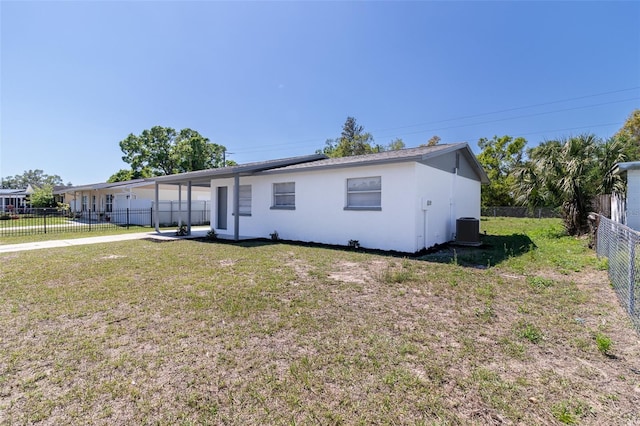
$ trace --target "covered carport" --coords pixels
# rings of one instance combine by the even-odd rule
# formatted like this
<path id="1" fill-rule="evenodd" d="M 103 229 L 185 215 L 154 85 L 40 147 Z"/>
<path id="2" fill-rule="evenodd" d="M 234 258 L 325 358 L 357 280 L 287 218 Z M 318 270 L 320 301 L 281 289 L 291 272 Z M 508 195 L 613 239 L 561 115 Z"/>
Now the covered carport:
<path id="1" fill-rule="evenodd" d="M 237 241 L 240 239 L 240 217 L 239 213 L 240 193 L 240 182 L 242 177 L 251 176 L 264 171 L 292 165 L 326 159 L 326 155 L 320 154 L 309 155 L 251 163 L 215 169 L 210 169 L 157 177 L 147 179 L 155 183 L 154 215 L 156 232 L 160 232 L 159 209 L 159 185 L 176 185 L 181 198 L 183 184 L 187 189 L 187 208 L 186 227 L 187 235 L 191 235 L 192 191 L 194 187 L 211 187 L 214 180 L 233 178 L 233 187 L 232 208 L 234 224 L 234 230 L 233 239 Z M 212 212 L 213 210 L 213 198 L 212 200 Z"/>

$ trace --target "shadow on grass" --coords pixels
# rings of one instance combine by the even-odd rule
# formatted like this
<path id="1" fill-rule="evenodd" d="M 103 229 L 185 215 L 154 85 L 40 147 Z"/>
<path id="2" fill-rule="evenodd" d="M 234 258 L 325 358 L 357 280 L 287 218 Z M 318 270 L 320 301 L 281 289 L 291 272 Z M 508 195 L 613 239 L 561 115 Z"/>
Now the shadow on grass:
<path id="1" fill-rule="evenodd" d="M 444 244 L 438 247 L 429 250 L 418 258 L 426 261 L 442 263 L 457 263 L 458 265 L 479 268 L 486 268 L 495 266 L 510 258 L 520 256 L 537 248 L 531 239 L 526 234 L 513 234 L 509 235 L 482 235 L 481 238 L 482 245 L 478 247 L 473 247 L 458 245 L 454 243 Z"/>
<path id="2" fill-rule="evenodd" d="M 409 258 L 431 262 L 444 263 L 455 263 L 459 265 L 477 268 L 488 268 L 499 264 L 509 258 L 520 256 L 536 248 L 532 240 L 526 234 L 513 234 L 509 235 L 481 235 L 482 244 L 478 247 L 473 247 L 447 243 L 415 253 L 409 253 L 361 248 L 354 249 L 346 246 L 322 244 L 321 243 L 281 240 L 276 241 L 263 238 L 237 241 L 222 239 L 197 238 L 192 240 L 204 243 L 216 243 L 227 244 L 246 248 L 285 244 L 307 247 L 314 247 L 349 252 L 358 252 L 400 258 Z"/>

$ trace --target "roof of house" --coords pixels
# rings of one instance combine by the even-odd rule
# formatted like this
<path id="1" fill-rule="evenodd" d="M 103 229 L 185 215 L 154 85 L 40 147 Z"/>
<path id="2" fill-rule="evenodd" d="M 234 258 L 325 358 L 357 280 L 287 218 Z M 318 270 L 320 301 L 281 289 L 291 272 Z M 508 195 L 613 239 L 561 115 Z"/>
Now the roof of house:
<path id="1" fill-rule="evenodd" d="M 327 159 L 326 155 L 320 154 L 309 155 L 248 163 L 220 168 L 196 171 L 150 178 L 147 180 L 166 184 L 171 184 L 184 183 L 190 180 L 193 185 L 204 184 L 208 186 L 211 178 L 225 178 L 237 175 L 243 176 L 250 175 L 261 171 L 293 165 Z"/>
<path id="2" fill-rule="evenodd" d="M 150 185 L 152 183 L 144 179 L 136 179 L 134 180 L 115 182 L 107 183 L 107 182 L 83 185 L 73 186 L 63 186 L 54 188 L 54 194 L 72 193 L 75 192 L 95 190 L 115 188 L 124 187 L 133 187 L 146 185 Z"/>
<path id="3" fill-rule="evenodd" d="M 632 162 L 624 162 L 616 164 L 614 171 L 614 174 L 616 174 L 630 170 L 635 170 L 640 169 L 640 161 L 636 161 Z"/>
<path id="4" fill-rule="evenodd" d="M 270 170 L 268 171 L 275 173 L 303 170 L 339 168 L 344 167 L 371 165 L 416 161 L 425 161 L 451 152 L 460 151 L 474 167 L 482 183 L 490 183 L 486 173 L 471 150 L 468 144 L 464 143 L 445 144 L 432 146 L 425 146 L 355 156 L 332 158 L 326 158 L 321 160 L 282 167 Z"/>
<path id="5" fill-rule="evenodd" d="M 155 183 L 162 184 L 184 184 L 190 181 L 193 186 L 210 186 L 211 179 L 253 175 L 260 172 L 269 173 L 276 173 L 360 166 L 415 161 L 425 161 L 452 152 L 459 151 L 464 155 L 475 170 L 482 183 L 488 183 L 489 179 L 467 143 L 456 143 L 431 146 L 426 146 L 347 157 L 329 158 L 323 154 L 316 154 L 241 164 L 219 168 L 195 171 L 177 174 L 113 183 L 101 183 L 61 188 L 53 192 L 58 194 L 111 188 L 144 186 Z"/>
<path id="6" fill-rule="evenodd" d="M 26 195 L 26 189 L 14 189 L 0 188 L 0 196 L 8 197 L 9 196 L 17 196 L 22 195 L 22 196 Z"/>

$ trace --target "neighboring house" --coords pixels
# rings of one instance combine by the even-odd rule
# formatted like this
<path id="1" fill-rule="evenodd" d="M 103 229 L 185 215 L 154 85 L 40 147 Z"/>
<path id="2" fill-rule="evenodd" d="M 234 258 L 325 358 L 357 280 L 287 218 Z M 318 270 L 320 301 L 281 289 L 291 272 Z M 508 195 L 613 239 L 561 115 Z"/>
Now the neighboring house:
<path id="1" fill-rule="evenodd" d="M 614 211 L 620 210 L 618 198 L 617 197 L 615 207 L 612 199 L 612 218 L 622 223 L 635 230 L 640 231 L 640 161 L 617 163 L 615 173 L 627 173 L 627 190 L 626 199 L 623 204 L 623 212 L 617 213 L 614 218 Z"/>
<path id="2" fill-rule="evenodd" d="M 0 212 L 3 212 L 11 210 L 16 211 L 22 209 L 26 207 L 26 203 L 27 189 L 0 189 Z"/>
<path id="3" fill-rule="evenodd" d="M 413 252 L 456 239 L 456 219 L 464 217 L 480 218 L 480 192 L 482 183 L 488 183 L 487 175 L 466 143 L 413 148 L 351 157 L 330 158 L 320 155 L 290 158 L 153 178 L 157 185 L 178 184 L 190 186 L 209 185 L 212 199 L 211 226 L 218 233 L 235 237 L 267 237 L 275 231 L 281 239 L 344 245 L 355 239 L 362 247 L 407 252 Z"/>
<path id="4" fill-rule="evenodd" d="M 155 199 L 155 184 L 151 181 L 144 179 L 138 179 L 129 181 L 110 183 L 100 183 L 85 185 L 56 188 L 54 194 L 62 197 L 62 202 L 68 204 L 72 212 L 76 213 L 81 217 L 92 217 L 105 218 L 118 217 L 120 222 L 126 221 L 131 224 L 151 226 L 152 222 L 150 213 Z M 169 225 L 181 221 L 181 212 L 185 211 L 184 218 L 188 209 L 186 203 L 186 188 L 178 192 L 173 186 L 169 188 L 159 187 L 159 207 L 161 223 Z M 208 188 L 195 191 L 192 202 L 192 211 L 197 212 L 198 218 L 197 223 L 208 223 L 209 219 L 210 199 L 210 192 Z M 137 215 L 127 217 L 123 214 L 126 210 L 135 211 Z M 150 214 L 138 214 L 145 210 Z"/>

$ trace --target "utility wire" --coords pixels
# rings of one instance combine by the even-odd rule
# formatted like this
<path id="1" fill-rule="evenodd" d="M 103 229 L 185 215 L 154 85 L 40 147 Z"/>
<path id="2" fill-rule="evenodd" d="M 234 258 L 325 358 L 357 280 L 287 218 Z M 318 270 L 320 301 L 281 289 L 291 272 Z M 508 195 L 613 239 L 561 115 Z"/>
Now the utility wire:
<path id="1" fill-rule="evenodd" d="M 625 99 L 580 106 L 549 111 L 495 119 L 471 123 L 434 128 L 418 130 L 411 132 L 403 132 L 400 136 L 416 134 L 461 128 L 512 120 L 558 113 L 607 105 L 632 101 L 640 99 L 640 97 L 634 97 Z M 259 152 L 271 151 L 278 147 L 297 146 L 308 143 L 325 143 L 318 138 L 279 144 L 270 144 L 269 146 L 252 149 L 254 148 L 236 150 L 236 153 Z M 572 100 L 581 99 L 598 96 L 603 94 L 597 95 L 590 95 L 569 99 Z M 633 88 L 607 92 L 602 93 L 607 94 L 633 90 Z M 477 117 L 495 114 L 499 112 L 492 113 L 483 113 L 467 117 Z M 502 112 L 524 109 L 529 107 L 518 107 L 509 109 L 502 110 Z M 559 103 L 565 101 L 553 101 L 542 104 L 536 104 L 535 106 Z M 457 120 L 455 119 L 440 120 L 432 123 L 439 123 Z M 397 136 L 393 134 L 383 134 L 382 137 Z M 408 126 L 393 128 L 396 129 L 414 127 L 414 126 Z M 323 148 L 320 145 L 319 149 Z"/>
<path id="2" fill-rule="evenodd" d="M 422 133 L 453 129 L 492 123 L 506 121 L 523 118 L 545 115 L 588 108 L 632 101 L 640 99 L 640 97 L 633 97 L 635 98 L 630 98 L 619 100 L 575 107 L 543 112 L 496 119 L 484 121 L 465 124 L 434 128 L 403 133 L 405 135 L 410 135 Z"/>
<path id="3" fill-rule="evenodd" d="M 523 106 L 510 108 L 491 112 L 481 113 L 453 118 L 446 119 L 427 122 L 384 129 L 378 129 L 375 131 L 384 131 L 421 126 L 429 124 L 435 124 L 452 121 L 462 120 L 507 112 L 538 107 L 584 99 L 602 96 L 617 93 L 625 92 L 640 89 L 640 86 L 637 86 L 629 88 L 616 90 L 594 94 L 586 95 L 578 97 L 570 98 Z"/>

